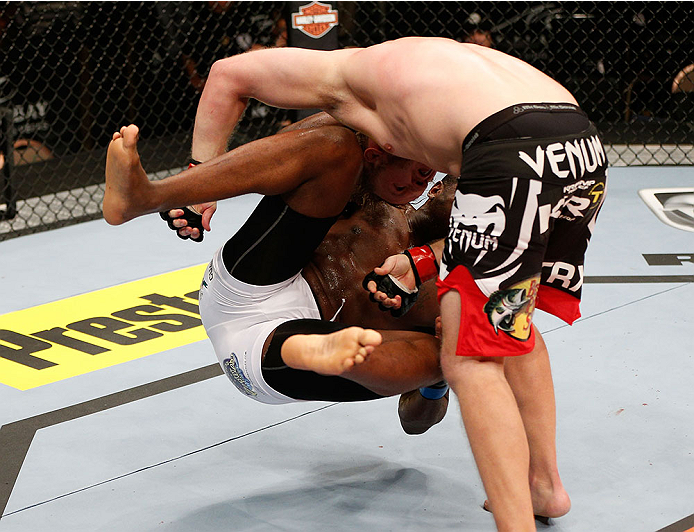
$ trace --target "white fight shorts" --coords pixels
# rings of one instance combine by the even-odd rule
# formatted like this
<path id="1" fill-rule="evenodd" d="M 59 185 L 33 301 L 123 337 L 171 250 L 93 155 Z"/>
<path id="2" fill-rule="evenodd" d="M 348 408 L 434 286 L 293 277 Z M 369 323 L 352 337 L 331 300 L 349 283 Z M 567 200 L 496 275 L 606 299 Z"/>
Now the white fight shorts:
<path id="1" fill-rule="evenodd" d="M 320 312 L 307 282 L 300 273 L 285 281 L 267 286 L 250 285 L 232 277 L 223 264 L 220 249 L 215 254 L 207 268 L 200 288 L 199 305 L 201 319 L 214 348 L 218 360 L 228 378 L 245 395 L 265 404 L 279 404 L 300 402 L 278 392 L 269 386 L 263 378 L 261 368 L 264 343 L 270 334 L 282 323 L 297 319 L 321 319 Z"/>

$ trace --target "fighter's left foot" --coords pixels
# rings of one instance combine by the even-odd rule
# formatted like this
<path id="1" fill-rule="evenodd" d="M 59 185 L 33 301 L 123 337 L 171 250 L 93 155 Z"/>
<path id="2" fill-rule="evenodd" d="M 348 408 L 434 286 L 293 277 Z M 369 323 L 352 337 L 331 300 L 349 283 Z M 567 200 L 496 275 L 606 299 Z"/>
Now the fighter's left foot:
<path id="1" fill-rule="evenodd" d="M 289 337 L 282 346 L 281 353 L 282 358 L 286 365 L 296 369 L 312 371 L 325 375 L 341 375 L 357 364 L 363 363 L 371 352 L 382 342 L 382 335 L 374 330 L 357 327 L 350 327 L 327 335 L 315 334 L 299 334 Z"/>
<path id="2" fill-rule="evenodd" d="M 401 395 L 399 400 L 398 411 L 401 425 L 403 429 L 407 434 L 414 435 L 422 434 L 434 425 L 440 422 L 444 417 L 448 408 L 450 389 L 442 398 L 433 400 L 423 397 L 418 389 Z"/>
<path id="3" fill-rule="evenodd" d="M 140 161 L 137 145 L 139 131 L 136 125 L 131 125 L 122 128 L 114 134 L 108 148 L 105 173 L 106 179 L 103 207 L 104 218 L 110 225 L 119 225 L 142 214 L 142 206 L 147 196 L 146 191 L 149 181 Z"/>

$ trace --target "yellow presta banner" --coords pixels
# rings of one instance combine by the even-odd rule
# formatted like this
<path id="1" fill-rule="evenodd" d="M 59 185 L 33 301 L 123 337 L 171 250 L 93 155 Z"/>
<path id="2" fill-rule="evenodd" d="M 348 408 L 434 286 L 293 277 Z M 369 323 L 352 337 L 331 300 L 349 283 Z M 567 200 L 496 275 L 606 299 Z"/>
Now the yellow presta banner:
<path id="1" fill-rule="evenodd" d="M 26 390 L 181 346 L 205 339 L 206 335 L 199 317 L 197 301 L 205 264 L 188 268 L 72 297 L 0 316 L 0 383 L 22 390 Z"/>

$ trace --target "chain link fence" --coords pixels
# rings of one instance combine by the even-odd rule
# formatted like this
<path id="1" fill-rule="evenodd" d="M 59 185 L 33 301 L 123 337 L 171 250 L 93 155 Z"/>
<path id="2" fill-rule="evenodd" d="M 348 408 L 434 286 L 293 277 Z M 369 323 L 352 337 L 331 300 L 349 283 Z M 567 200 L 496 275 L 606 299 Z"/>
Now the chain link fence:
<path id="1" fill-rule="evenodd" d="M 140 152 L 145 167 L 155 179 L 177 172 L 188 159 L 196 106 L 209 69 L 214 60 L 260 47 L 287 45 L 287 20 L 291 20 L 289 2 L 1 2 L 0 13 L 0 240 L 100 217 L 105 153 L 111 134 L 124 124 L 137 123 L 141 130 Z M 612 165 L 694 164 L 694 97 L 693 2 L 330 2 L 317 3 L 338 11 L 338 47 L 365 46 L 404 36 L 441 36 L 494 47 L 529 62 L 568 87 L 603 133 Z M 252 102 L 232 140 L 232 147 L 275 132 L 293 114 Z"/>

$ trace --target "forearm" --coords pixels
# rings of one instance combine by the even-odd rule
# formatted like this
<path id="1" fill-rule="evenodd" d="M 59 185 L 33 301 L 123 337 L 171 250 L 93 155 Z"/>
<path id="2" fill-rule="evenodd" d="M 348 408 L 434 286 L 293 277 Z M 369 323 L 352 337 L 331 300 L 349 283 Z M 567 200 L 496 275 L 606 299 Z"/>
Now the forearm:
<path id="1" fill-rule="evenodd" d="M 229 139 L 247 104 L 248 98 L 242 96 L 238 86 L 229 80 L 224 69 L 219 68 L 219 63 L 215 63 L 211 70 L 200 99 L 196 114 L 191 151 L 192 158 L 203 163 L 225 153 Z"/>

